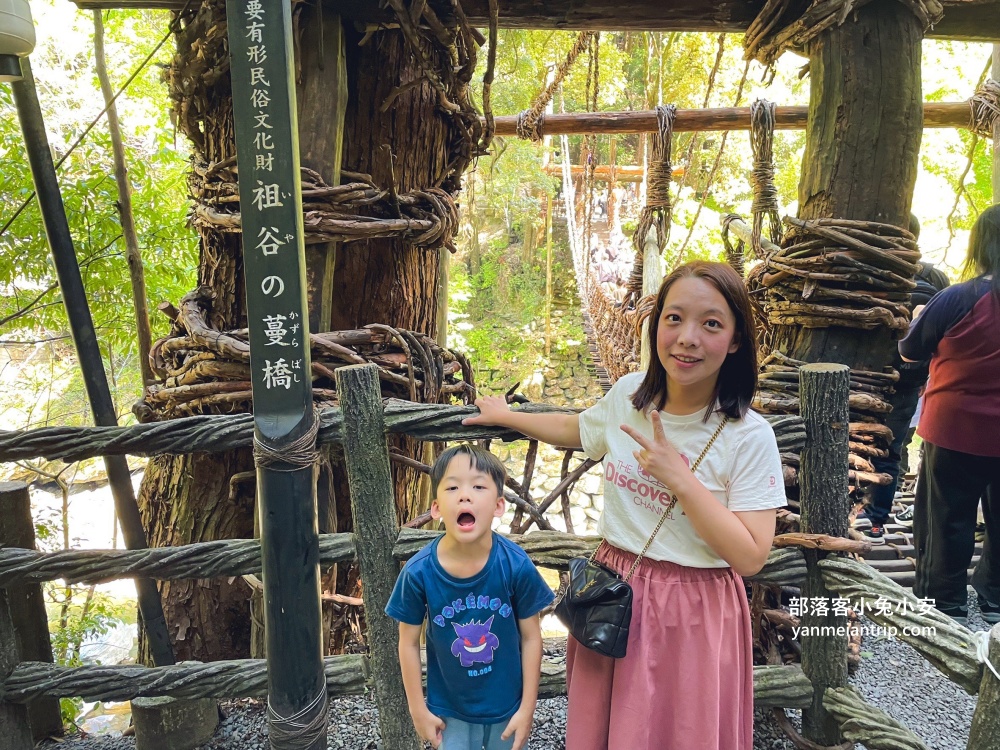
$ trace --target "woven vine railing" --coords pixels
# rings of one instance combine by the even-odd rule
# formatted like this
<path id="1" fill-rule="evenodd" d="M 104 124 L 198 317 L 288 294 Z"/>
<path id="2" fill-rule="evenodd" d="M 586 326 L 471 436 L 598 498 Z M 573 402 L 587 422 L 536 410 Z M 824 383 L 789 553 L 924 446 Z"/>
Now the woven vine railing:
<path id="1" fill-rule="evenodd" d="M 188 663 L 159 669 L 133 666 L 66 668 L 24 661 L 8 675 L 0 675 L 0 700 L 21 703 L 40 697 L 80 697 L 90 700 L 125 700 L 142 696 L 171 696 L 176 698 L 261 696 L 266 692 L 266 661 L 242 660 L 207 664 Z M 165 579 L 258 575 L 262 567 L 258 540 L 227 540 L 175 547 L 140 550 L 73 550 L 51 553 L 20 549 L 0 549 L 0 588 L 54 580 L 94 583 L 126 577 Z M 148 453 L 160 451 L 223 450 L 251 444 L 252 417 L 240 415 L 195 417 L 123 428 L 58 428 L 0 435 L 0 460 L 11 460 L 13 456 L 60 456 L 70 460 L 107 453 Z M 969 692 L 976 692 L 984 675 L 971 632 L 934 611 L 868 614 L 879 623 L 937 627 L 936 635 L 904 638 L 939 670 Z M 386 399 L 382 415 L 386 432 L 402 432 L 426 440 L 483 439 L 524 439 L 520 434 L 494 428 L 461 425 L 461 418 L 475 411 L 472 407 L 422 404 Z M 809 567 L 802 548 L 838 553 L 862 553 L 868 543 L 821 535 L 784 534 L 777 537 L 764 569 L 747 579 L 750 584 L 780 590 L 802 585 Z M 864 598 L 880 594 L 898 601 L 915 600 L 891 581 L 859 562 L 838 557 L 819 562 L 828 588 L 864 612 Z M 754 668 L 755 705 L 782 710 L 811 704 L 813 687 L 799 665 L 772 664 Z M 565 570 L 571 558 L 591 554 L 600 539 L 543 530 L 511 536 L 538 566 Z M 377 688 L 365 656 L 327 657 L 325 671 L 329 696 L 358 695 Z M 324 568 L 356 559 L 358 536 L 369 532 L 356 529 L 354 533 L 323 535 L 319 538 L 319 561 Z M 861 735 L 868 730 L 863 720 L 868 707 L 847 692 L 827 695 L 832 712 Z M 391 541 L 391 556 L 397 563 L 407 560 L 441 532 L 405 528 Z M 806 434 L 801 418 L 787 415 L 769 418 L 785 450 L 802 450 Z M 344 418 L 338 407 L 321 411 L 320 441 L 344 440 Z M 540 696 L 553 696 L 565 692 L 565 666 L 545 661 Z M 517 407 L 534 413 L 572 411 L 525 403 Z M 521 509 L 541 527 L 540 504 Z M 562 490 L 557 487 L 547 499 L 551 502 Z"/>
<path id="2" fill-rule="evenodd" d="M 176 698 L 221 697 L 254 697 L 266 695 L 266 662 L 262 660 L 235 660 L 207 664 L 187 663 L 170 667 L 115 666 L 68 668 L 29 662 L 19 665 L 0 685 L 0 699 L 22 704 L 40 697 L 78 697 L 88 700 L 127 700 L 138 697 L 170 696 Z M 260 546 L 258 540 L 226 540 L 166 549 L 128 550 L 78 550 L 52 553 L 0 548 L 0 587 L 60 579 L 70 582 L 97 583 L 125 577 L 144 576 L 160 579 L 246 575 L 260 572 Z M 828 588 L 861 609 L 876 596 L 911 606 L 866 613 L 880 625 L 898 628 L 907 642 L 950 679 L 974 695 L 984 675 L 972 632 L 932 609 L 921 613 L 918 599 L 864 564 L 840 557 L 819 562 Z M 775 586 L 797 586 L 803 581 L 807 568 L 800 548 L 785 543 L 830 549 L 857 544 L 833 538 L 801 539 L 779 537 L 764 568 L 746 581 Z M 811 686 L 799 667 L 771 665 L 754 668 L 756 706 L 794 708 L 809 705 Z M 571 558 L 591 554 L 600 539 L 556 532 L 512 536 L 537 566 L 564 570 Z M 328 693 L 332 696 L 361 695 L 373 687 L 365 656 L 345 655 L 325 659 Z M 320 535 L 320 564 L 325 567 L 354 559 L 353 534 Z M 442 532 L 402 529 L 392 552 L 398 561 L 406 561 Z M 564 667 L 546 663 L 540 694 L 546 698 L 564 692 Z M 938 629 L 934 636 L 910 636 L 905 632 L 931 626 Z M 840 709 L 850 713 L 850 703 Z"/>
<path id="3" fill-rule="evenodd" d="M 71 583 L 95 584 L 129 577 L 147 577 L 163 580 L 239 576 L 261 573 L 260 540 L 219 540 L 168 548 L 151 548 L 143 550 L 69 550 L 48 553 L 14 548 L 0 548 L 0 587 L 61 579 Z M 601 539 L 591 536 L 579 536 L 558 531 L 537 531 L 529 535 L 510 535 L 511 540 L 521 546 L 536 566 L 566 571 L 570 558 L 591 554 Z M 805 571 L 801 551 L 793 548 L 775 548 L 762 571 L 749 579 L 781 585 L 797 585 Z M 356 555 L 354 535 L 349 533 L 319 535 L 319 561 L 323 568 L 354 560 Z M 393 546 L 393 556 L 400 561 L 406 561 L 441 533 L 436 531 L 403 528 Z"/>
<path id="4" fill-rule="evenodd" d="M 51 460 L 75 461 L 106 455 L 130 455 L 143 456 L 226 451 L 252 446 L 252 415 L 205 415 L 123 427 L 52 427 L 19 431 L 0 431 L 0 463 L 39 458 Z M 497 439 L 507 441 L 524 439 L 520 433 L 502 428 L 462 424 L 463 419 L 478 413 L 477 407 L 416 403 L 391 398 L 383 400 L 383 414 L 387 432 L 405 434 L 423 441 L 443 441 Z M 801 419 L 793 414 L 767 417 L 778 437 L 779 449 L 792 449 L 803 444 L 805 434 Z M 340 407 L 328 407 L 317 412 L 320 423 L 318 442 L 322 444 L 343 442 L 343 417 Z M 516 407 L 528 413 L 578 413 L 578 409 L 526 402 Z"/>

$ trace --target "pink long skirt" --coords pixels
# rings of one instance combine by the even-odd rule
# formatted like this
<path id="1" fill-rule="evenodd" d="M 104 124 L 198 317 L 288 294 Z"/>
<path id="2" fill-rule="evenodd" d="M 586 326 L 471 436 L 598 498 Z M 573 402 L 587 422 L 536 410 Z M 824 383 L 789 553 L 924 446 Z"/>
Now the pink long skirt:
<path id="1" fill-rule="evenodd" d="M 644 559 L 630 580 L 633 590 L 633 610 L 627 656 L 614 660 L 586 649 L 570 636 L 567 657 L 568 718 L 566 750 L 751 750 L 753 745 L 753 685 L 750 616 L 742 579 L 729 568 L 703 569 Z M 596 558 L 624 575 L 636 556 L 604 543 Z"/>

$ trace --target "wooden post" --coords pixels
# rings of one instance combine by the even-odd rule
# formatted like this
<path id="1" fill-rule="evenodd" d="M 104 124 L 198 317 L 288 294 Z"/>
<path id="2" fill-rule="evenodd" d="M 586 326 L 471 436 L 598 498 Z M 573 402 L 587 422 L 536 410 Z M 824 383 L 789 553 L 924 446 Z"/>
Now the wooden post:
<path id="1" fill-rule="evenodd" d="M 298 74 L 296 84 L 296 97 L 300 166 L 317 171 L 328 185 L 339 185 L 343 151 L 343 136 L 348 94 L 345 32 L 340 16 L 325 8 L 323 3 L 305 3 L 301 7 L 297 28 L 300 35 L 296 46 Z M 332 292 L 334 270 L 339 243 L 310 244 L 306 249 L 306 266 L 310 330 L 314 332 L 329 332 L 335 298 Z"/>
<path id="2" fill-rule="evenodd" d="M 53 661 L 43 597 L 40 583 L 29 583 L 0 589 L 0 678 L 4 678 L 20 661 Z M 62 723 L 58 699 L 44 698 L 31 703 L 30 707 L 0 702 L 0 747 L 12 750 L 31 750 L 35 741 L 49 736 L 62 734 Z M 0 487 L 0 547 L 13 547 L 33 549 L 35 541 L 28 488 L 24 482 L 1 482 Z"/>
<path id="3" fill-rule="evenodd" d="M 265 635 L 267 656 L 269 743 L 276 750 L 321 750 L 327 747 L 327 691 L 324 671 L 316 495 L 315 418 L 313 414 L 305 256 L 291 14 L 289 3 L 246 3 L 241 0 L 227 0 L 227 12 L 240 202 L 252 387 L 254 398 L 254 434 L 264 593 Z"/>
<path id="4" fill-rule="evenodd" d="M 987 665 L 985 667 L 979 691 L 977 703 L 973 717 L 966 750 L 1000 750 L 1000 681 Z M 989 634 L 989 659 L 996 670 L 1000 671 L 1000 624 L 995 624 Z"/>
<path id="5" fill-rule="evenodd" d="M 421 745 L 413 729 L 399 669 L 398 648 L 398 626 L 384 612 L 400 568 L 391 553 L 399 532 L 396 512 L 377 366 L 368 364 L 343 367 L 336 371 L 336 381 L 344 422 L 344 452 L 351 493 L 354 531 L 371 656 L 372 673 L 379 716 L 382 747 L 398 750 L 419 750 Z"/>
<path id="6" fill-rule="evenodd" d="M 0 700 L 0 747 L 4 750 L 33 750 L 34 744 L 26 706 Z M 6 679 L 19 662 L 16 632 L 10 613 L 7 592 L 0 588 L 0 679 Z"/>
<path id="7" fill-rule="evenodd" d="M 800 492 L 802 532 L 846 536 L 848 513 L 848 414 L 849 368 L 844 365 L 819 363 L 802 366 L 799 371 L 801 413 L 806 429 L 805 445 L 801 453 Z M 839 723 L 823 708 L 822 699 L 826 688 L 844 687 L 847 683 L 847 617 L 833 613 L 830 592 L 826 589 L 817 563 L 821 553 L 816 550 L 803 550 L 807 567 L 807 575 L 801 591 L 807 605 L 818 600 L 826 601 L 828 614 L 815 614 L 815 607 L 804 606 L 801 621 L 802 668 L 814 687 L 813 706 L 803 710 L 803 736 L 821 745 L 834 745 L 840 741 Z M 834 628 L 829 636 L 805 635 L 818 628 Z"/>

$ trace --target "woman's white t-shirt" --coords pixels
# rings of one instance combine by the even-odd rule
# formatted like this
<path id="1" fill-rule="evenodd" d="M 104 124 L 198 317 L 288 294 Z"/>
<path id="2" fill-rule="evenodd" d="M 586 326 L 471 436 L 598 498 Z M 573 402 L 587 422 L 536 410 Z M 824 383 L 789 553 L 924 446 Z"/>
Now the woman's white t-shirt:
<path id="1" fill-rule="evenodd" d="M 599 402 L 579 415 L 582 448 L 591 459 L 604 461 L 604 507 L 598 527 L 601 535 L 613 546 L 638 554 L 642 550 L 673 492 L 640 468 L 632 453 L 640 446 L 620 428 L 623 423 L 652 439 L 652 423 L 648 417 L 635 409 L 630 400 L 645 375 L 641 372 L 623 376 Z M 729 421 L 694 474 L 721 504 L 736 512 L 779 508 L 786 504 L 780 455 L 772 428 L 759 414 L 749 411 L 743 419 Z M 650 559 L 668 561 L 689 567 L 712 568 L 728 566 L 694 530 L 678 503 L 668 516 L 646 554 Z M 698 458 L 723 417 L 716 412 L 704 423 L 704 411 L 680 417 L 660 412 L 665 436 L 690 465 Z"/>

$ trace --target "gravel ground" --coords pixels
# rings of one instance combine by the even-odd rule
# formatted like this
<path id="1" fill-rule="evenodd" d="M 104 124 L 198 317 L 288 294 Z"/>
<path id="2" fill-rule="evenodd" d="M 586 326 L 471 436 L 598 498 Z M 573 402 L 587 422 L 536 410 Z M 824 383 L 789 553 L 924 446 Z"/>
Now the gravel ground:
<path id="1" fill-rule="evenodd" d="M 931 750 L 965 750 L 976 699 L 947 679 L 911 648 L 899 640 L 878 640 L 868 637 L 862 643 L 863 659 L 851 682 L 869 703 L 880 708 L 921 737 Z M 969 627 L 973 630 L 989 630 L 991 626 L 982 619 L 975 593 L 969 588 Z"/>
<path id="2" fill-rule="evenodd" d="M 899 641 L 866 636 L 862 646 L 862 662 L 851 682 L 871 704 L 882 709 L 918 734 L 932 750 L 961 750 L 965 748 L 976 700 L 949 681 L 907 645 Z M 377 750 L 379 746 L 377 732 L 377 710 L 371 699 L 358 697 L 338 699 L 331 704 L 328 738 L 330 749 Z M 202 750 L 268 750 L 264 705 L 260 701 L 240 700 L 223 703 L 225 718 L 211 741 Z M 566 718 L 566 698 L 539 701 L 534 729 L 527 750 L 563 750 Z M 44 742 L 37 747 L 44 750 L 135 750 L 134 738 L 105 736 L 68 738 L 60 743 Z M 755 750 L 794 750 L 794 746 L 783 734 L 767 711 L 755 711 Z M 975 597 L 970 589 L 970 628 L 985 631 L 989 626 L 982 620 Z M 789 710 L 788 714 L 795 726 L 800 726 L 800 711 Z"/>

